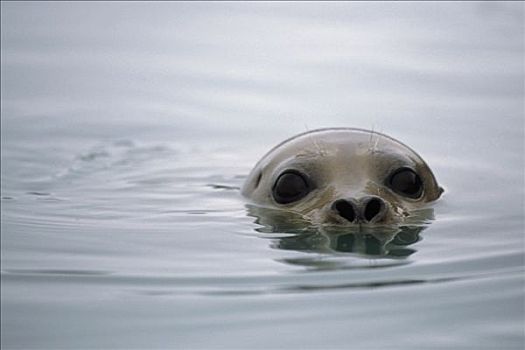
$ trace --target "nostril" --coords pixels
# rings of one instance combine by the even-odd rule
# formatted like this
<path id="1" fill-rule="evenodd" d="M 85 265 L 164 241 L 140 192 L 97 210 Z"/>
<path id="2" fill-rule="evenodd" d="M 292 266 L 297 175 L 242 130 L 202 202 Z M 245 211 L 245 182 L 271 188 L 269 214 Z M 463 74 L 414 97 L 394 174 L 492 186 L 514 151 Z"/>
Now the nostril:
<path id="1" fill-rule="evenodd" d="M 383 204 L 381 200 L 377 198 L 372 198 L 366 203 L 364 212 L 364 216 L 365 220 L 370 222 L 380 214 L 382 210 Z"/>
<path id="2" fill-rule="evenodd" d="M 345 200 L 342 199 L 337 201 L 332 205 L 332 208 L 336 210 L 339 214 L 341 216 L 351 222 L 355 220 L 356 216 L 356 212 L 353 205 L 349 202 Z"/>

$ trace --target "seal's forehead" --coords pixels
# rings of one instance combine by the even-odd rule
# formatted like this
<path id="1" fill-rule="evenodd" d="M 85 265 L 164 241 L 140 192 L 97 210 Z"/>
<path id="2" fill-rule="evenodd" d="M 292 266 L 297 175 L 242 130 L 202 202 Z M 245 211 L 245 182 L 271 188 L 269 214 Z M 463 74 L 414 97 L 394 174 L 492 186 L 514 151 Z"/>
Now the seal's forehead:
<path id="1" fill-rule="evenodd" d="M 400 158 L 407 158 L 415 162 L 422 162 L 422 159 L 412 149 L 398 141 L 386 135 L 374 132 L 357 129 L 329 129 L 303 134 L 285 141 L 274 148 L 262 159 L 266 159 L 263 163 L 268 163 L 271 159 L 279 162 L 285 159 L 293 158 L 298 159 L 306 159 L 320 157 L 350 157 L 354 155 L 367 155 L 372 154 L 380 156 L 388 154 L 389 156 L 396 155 Z"/>

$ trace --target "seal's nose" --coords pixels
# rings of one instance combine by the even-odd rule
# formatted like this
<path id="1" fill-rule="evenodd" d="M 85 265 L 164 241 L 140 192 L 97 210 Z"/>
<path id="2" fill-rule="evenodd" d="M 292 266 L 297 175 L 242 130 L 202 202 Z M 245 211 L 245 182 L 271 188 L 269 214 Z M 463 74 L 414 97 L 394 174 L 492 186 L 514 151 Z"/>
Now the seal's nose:
<path id="1" fill-rule="evenodd" d="M 382 198 L 374 196 L 369 196 L 362 198 L 360 202 L 362 203 L 361 210 L 362 217 L 365 222 L 374 223 L 381 221 L 385 217 L 386 213 L 386 207 L 385 203 Z"/>
<path id="2" fill-rule="evenodd" d="M 384 201 L 380 197 L 372 196 L 366 196 L 357 201 L 352 198 L 346 199 L 339 199 L 332 204 L 332 209 L 340 216 L 351 222 L 378 223 L 386 216 L 386 206 Z"/>
<path id="3" fill-rule="evenodd" d="M 340 216 L 351 222 L 357 221 L 358 216 L 359 212 L 357 202 L 352 199 L 339 199 L 332 204 L 332 209 L 336 211 Z"/>

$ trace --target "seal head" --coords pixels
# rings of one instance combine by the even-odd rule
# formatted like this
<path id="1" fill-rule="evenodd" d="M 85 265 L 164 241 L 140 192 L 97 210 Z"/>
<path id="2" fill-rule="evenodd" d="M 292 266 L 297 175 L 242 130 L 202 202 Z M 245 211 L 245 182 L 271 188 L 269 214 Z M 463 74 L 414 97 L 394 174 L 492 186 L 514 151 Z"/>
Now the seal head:
<path id="1" fill-rule="evenodd" d="M 294 212 L 316 223 L 349 225 L 356 224 L 385 224 L 401 222 L 413 210 L 418 209 L 439 198 L 443 190 L 438 184 L 431 170 L 422 158 L 409 147 L 387 135 L 373 131 L 353 128 L 331 128 L 314 130 L 297 135 L 281 143 L 272 149 L 256 164 L 243 185 L 241 193 L 255 204 L 263 207 L 278 208 Z"/>

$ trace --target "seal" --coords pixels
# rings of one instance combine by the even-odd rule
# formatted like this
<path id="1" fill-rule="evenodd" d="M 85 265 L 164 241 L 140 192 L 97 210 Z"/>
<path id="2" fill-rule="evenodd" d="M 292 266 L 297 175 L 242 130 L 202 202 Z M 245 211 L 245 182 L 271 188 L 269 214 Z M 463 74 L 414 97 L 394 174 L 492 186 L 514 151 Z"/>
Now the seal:
<path id="1" fill-rule="evenodd" d="M 439 198 L 444 190 L 438 184 L 434 175 L 421 156 L 404 144 L 389 136 L 378 132 L 355 128 L 327 128 L 308 131 L 287 139 L 273 148 L 260 159 L 249 174 L 241 189 L 242 195 L 248 198 L 253 204 L 264 207 L 281 209 L 299 214 L 310 222 L 337 225 L 370 225 L 400 223 L 410 216 L 411 211 L 425 207 L 426 204 Z"/>

